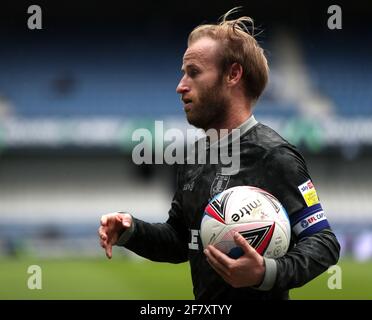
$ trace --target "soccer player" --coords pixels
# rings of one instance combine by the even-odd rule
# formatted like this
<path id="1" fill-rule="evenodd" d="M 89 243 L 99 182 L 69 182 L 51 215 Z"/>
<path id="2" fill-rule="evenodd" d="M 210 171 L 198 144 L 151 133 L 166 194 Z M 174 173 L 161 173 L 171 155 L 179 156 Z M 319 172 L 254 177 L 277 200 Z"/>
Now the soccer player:
<path id="1" fill-rule="evenodd" d="M 123 246 L 150 260 L 174 263 L 190 262 L 195 299 L 289 299 L 288 289 L 304 285 L 338 261 L 340 246 L 326 219 L 304 160 L 298 151 L 272 129 L 256 121 L 252 113 L 253 106 L 262 93 L 268 80 L 269 68 L 263 50 L 246 27 L 252 21 L 248 16 L 229 21 L 229 11 L 219 23 L 197 26 L 189 36 L 187 49 L 184 55 L 182 68 L 183 76 L 176 89 L 181 96 L 188 122 L 196 127 L 204 129 L 240 129 L 240 168 L 237 174 L 221 174 L 224 164 L 183 164 L 178 171 L 178 184 L 166 223 L 147 223 L 136 218 L 129 213 L 119 212 L 103 215 L 99 232 L 101 246 L 105 249 L 107 257 L 112 258 L 112 245 Z M 237 259 L 232 259 L 212 246 L 202 247 L 199 233 L 200 225 L 204 209 L 212 196 L 228 188 L 240 185 L 256 186 L 269 192 L 279 199 L 289 214 L 292 230 L 291 246 L 283 257 L 276 259 L 265 258 L 258 254 L 238 232 L 233 238 L 245 254 Z"/>

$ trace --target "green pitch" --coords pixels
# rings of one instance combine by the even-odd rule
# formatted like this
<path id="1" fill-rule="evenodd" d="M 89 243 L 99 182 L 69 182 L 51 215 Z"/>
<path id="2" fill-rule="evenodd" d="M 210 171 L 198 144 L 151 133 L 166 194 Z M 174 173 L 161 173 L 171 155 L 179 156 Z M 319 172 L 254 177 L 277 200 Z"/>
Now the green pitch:
<path id="1" fill-rule="evenodd" d="M 112 260 L 98 259 L 78 260 L 70 259 L 52 260 L 25 258 L 13 259 L 0 259 L 0 299 L 193 299 L 190 271 L 187 263 L 178 265 L 151 262 L 142 260 L 136 261 L 116 257 Z M 291 299 L 372 299 L 372 262 L 364 263 L 357 263 L 350 260 L 344 260 L 339 263 L 342 272 L 341 283 L 342 289 L 336 289 L 332 290 L 328 288 L 328 283 L 334 274 L 325 273 L 305 286 L 291 291 Z M 42 272 L 41 282 L 42 289 L 30 290 L 27 285 L 29 277 L 33 275 L 26 272 L 30 265 L 40 265 Z"/>

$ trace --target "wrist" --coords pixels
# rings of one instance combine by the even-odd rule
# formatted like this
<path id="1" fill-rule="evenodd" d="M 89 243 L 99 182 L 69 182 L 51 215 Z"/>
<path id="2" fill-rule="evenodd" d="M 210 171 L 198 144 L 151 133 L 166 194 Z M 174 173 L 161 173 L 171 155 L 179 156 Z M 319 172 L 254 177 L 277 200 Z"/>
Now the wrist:
<path id="1" fill-rule="evenodd" d="M 265 270 L 264 271 L 262 282 L 258 285 L 253 287 L 254 288 L 262 291 L 266 291 L 270 290 L 274 287 L 276 279 L 277 273 L 277 264 L 275 259 L 267 258 L 263 258 L 264 266 Z"/>
<path id="2" fill-rule="evenodd" d="M 124 228 L 120 231 L 118 238 L 118 239 L 115 245 L 120 246 L 124 246 L 129 240 L 132 236 L 134 232 L 135 228 L 135 221 L 132 216 L 129 213 L 125 212 L 121 212 L 119 213 L 124 213 L 130 215 L 131 217 L 131 222 L 129 227 L 127 228 L 122 227 Z"/>
<path id="3" fill-rule="evenodd" d="M 263 282 L 265 277 L 265 273 L 266 269 L 264 257 L 260 256 L 260 260 L 257 269 L 257 280 L 254 286 L 255 287 L 260 287 Z"/>

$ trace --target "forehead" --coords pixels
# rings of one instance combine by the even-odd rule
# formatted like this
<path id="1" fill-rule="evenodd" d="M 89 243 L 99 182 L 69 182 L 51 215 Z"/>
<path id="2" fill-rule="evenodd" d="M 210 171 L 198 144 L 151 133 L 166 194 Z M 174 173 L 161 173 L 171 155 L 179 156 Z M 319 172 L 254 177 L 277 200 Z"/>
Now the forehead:
<path id="1" fill-rule="evenodd" d="M 207 66 L 205 65 L 215 64 L 217 56 L 218 42 L 210 38 L 205 37 L 200 39 L 199 39 L 192 43 L 187 49 L 184 55 L 183 60 L 184 65 L 191 63 L 201 64 Z"/>

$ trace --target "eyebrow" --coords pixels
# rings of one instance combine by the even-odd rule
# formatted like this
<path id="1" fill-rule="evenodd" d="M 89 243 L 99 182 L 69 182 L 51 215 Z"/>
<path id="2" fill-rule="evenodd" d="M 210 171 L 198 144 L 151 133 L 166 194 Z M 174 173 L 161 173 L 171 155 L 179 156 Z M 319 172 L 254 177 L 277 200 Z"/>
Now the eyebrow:
<path id="1" fill-rule="evenodd" d="M 192 62 L 190 63 L 185 66 L 184 67 L 184 63 L 183 66 L 182 64 L 181 71 L 185 71 L 185 69 L 195 68 L 200 69 L 201 67 L 196 64 Z"/>

